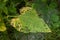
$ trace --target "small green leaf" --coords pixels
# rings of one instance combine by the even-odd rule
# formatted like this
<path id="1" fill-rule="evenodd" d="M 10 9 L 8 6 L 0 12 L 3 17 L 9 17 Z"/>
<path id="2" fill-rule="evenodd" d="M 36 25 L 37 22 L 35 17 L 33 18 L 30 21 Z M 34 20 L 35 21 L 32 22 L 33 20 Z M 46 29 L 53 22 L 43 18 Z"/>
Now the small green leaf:
<path id="1" fill-rule="evenodd" d="M 8 10 L 6 6 L 5 8 L 4 6 L 3 11 L 5 14 L 8 14 Z"/>
<path id="2" fill-rule="evenodd" d="M 51 21 L 54 22 L 58 22 L 59 20 L 59 16 L 56 14 L 52 14 L 51 17 Z"/>
<path id="3" fill-rule="evenodd" d="M 9 14 L 14 15 L 18 14 L 17 13 L 16 8 L 14 4 L 15 3 L 11 3 L 9 7 L 8 8 Z"/>

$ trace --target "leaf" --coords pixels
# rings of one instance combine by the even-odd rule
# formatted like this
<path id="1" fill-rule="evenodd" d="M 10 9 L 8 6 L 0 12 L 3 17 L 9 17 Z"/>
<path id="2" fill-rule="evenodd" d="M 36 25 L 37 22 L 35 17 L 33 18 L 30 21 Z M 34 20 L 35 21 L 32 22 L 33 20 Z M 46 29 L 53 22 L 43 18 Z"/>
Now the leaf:
<path id="1" fill-rule="evenodd" d="M 49 4 L 50 9 L 55 9 L 57 7 L 57 3 L 53 2 L 51 2 L 50 6 Z"/>
<path id="2" fill-rule="evenodd" d="M 4 23 L 2 22 L 0 22 L 0 31 L 6 31 L 6 28 Z"/>
<path id="3" fill-rule="evenodd" d="M 4 6 L 3 11 L 5 14 L 8 14 L 8 10 L 6 6 L 5 8 Z"/>
<path id="4" fill-rule="evenodd" d="M 7 2 L 9 0 L 5 0 L 2 2 Z"/>
<path id="5" fill-rule="evenodd" d="M 1 16 L 0 14 L 0 31 L 6 31 L 6 28 Z"/>
<path id="6" fill-rule="evenodd" d="M 14 28 L 17 29 L 17 31 L 24 32 L 24 33 L 29 33 L 29 32 L 32 32 L 33 33 L 33 32 L 36 33 L 36 32 L 51 32 L 51 30 L 49 29 L 48 25 L 44 22 L 44 20 L 41 18 L 38 17 L 37 12 L 34 9 L 31 8 L 31 9 L 30 9 L 22 13 L 23 14 L 18 17 L 19 20 L 17 20 L 17 23 L 16 23 L 16 20 L 15 20 L 15 24 L 19 23 L 19 24 L 23 25 L 18 28 L 17 28 L 17 26 Z M 13 23 L 12 23 L 13 26 L 14 22 L 12 21 Z M 21 28 L 19 31 L 18 29 Z M 17 19 L 17 18 L 16 18 Z M 19 22 L 20 22 L 20 23 Z"/>
<path id="7" fill-rule="evenodd" d="M 48 11 L 48 6 L 46 5 L 47 4 L 42 2 L 43 0 L 36 0 L 32 3 L 31 7 L 32 5 L 32 8 L 37 9 L 35 10 L 39 13 L 37 14 L 43 14 L 43 12 L 45 16 Z M 47 0 L 44 0 L 45 1 Z"/>
<path id="8" fill-rule="evenodd" d="M 5 6 L 6 5 L 2 2 L 0 2 L 0 10 L 4 8 Z"/>
<path id="9" fill-rule="evenodd" d="M 49 19 L 53 22 L 58 22 L 59 20 L 59 16 L 56 14 L 52 14 L 51 17 L 51 19 Z"/>
<path id="10" fill-rule="evenodd" d="M 12 15 L 16 15 L 17 13 L 16 8 L 14 4 L 15 3 L 11 3 L 9 7 L 8 8 L 9 14 Z"/>

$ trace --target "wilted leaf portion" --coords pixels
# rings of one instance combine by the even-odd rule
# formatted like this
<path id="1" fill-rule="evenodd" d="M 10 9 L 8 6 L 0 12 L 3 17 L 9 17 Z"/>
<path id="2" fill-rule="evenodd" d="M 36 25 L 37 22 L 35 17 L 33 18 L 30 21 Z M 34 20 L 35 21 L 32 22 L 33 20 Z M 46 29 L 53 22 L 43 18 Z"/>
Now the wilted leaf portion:
<path id="1" fill-rule="evenodd" d="M 28 33 L 31 32 L 36 32 L 34 33 L 39 32 L 51 32 L 51 31 L 48 27 L 48 26 L 44 21 L 43 19 L 38 17 L 37 12 L 33 9 L 32 8 L 27 11 L 23 12 L 23 15 L 21 15 L 17 18 L 20 20 L 14 20 L 16 21 L 14 23 L 12 20 L 13 24 L 15 23 L 16 26 L 18 22 L 19 23 L 19 21 L 21 21 L 20 22 L 22 25 L 21 30 L 20 28 L 20 32 Z M 17 28 L 16 27 L 18 26 L 14 27 L 19 31 L 18 29 L 21 27 Z M 17 23 L 16 24 L 16 22 L 17 22 Z"/>
<path id="2" fill-rule="evenodd" d="M 16 29 L 19 31 L 21 30 L 22 25 L 19 19 L 20 18 L 13 18 L 11 21 L 11 25 Z"/>

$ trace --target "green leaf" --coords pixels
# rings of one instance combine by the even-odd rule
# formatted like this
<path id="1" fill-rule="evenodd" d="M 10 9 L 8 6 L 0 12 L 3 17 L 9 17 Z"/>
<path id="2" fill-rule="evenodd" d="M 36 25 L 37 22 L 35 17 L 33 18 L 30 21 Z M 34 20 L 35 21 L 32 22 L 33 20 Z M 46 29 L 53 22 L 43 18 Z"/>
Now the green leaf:
<path id="1" fill-rule="evenodd" d="M 4 8 L 5 6 L 6 5 L 2 2 L 0 2 L 0 10 Z"/>
<path id="2" fill-rule="evenodd" d="M 49 4 L 50 9 L 55 9 L 57 7 L 57 3 L 53 2 L 51 2 L 50 6 Z"/>
<path id="3" fill-rule="evenodd" d="M 9 0 L 5 0 L 2 2 L 7 2 Z"/>
<path id="4" fill-rule="evenodd" d="M 59 16 L 56 14 L 52 14 L 51 17 L 51 19 L 49 19 L 53 22 L 58 22 L 59 20 Z"/>
<path id="5" fill-rule="evenodd" d="M 32 8 L 36 9 L 38 13 L 39 14 L 43 14 L 43 12 L 45 16 L 47 12 L 48 14 L 48 7 L 45 2 L 44 4 L 42 1 L 42 0 L 36 0 L 32 3 L 31 7 L 32 5 Z M 48 0 L 43 0 L 45 1 L 46 1 Z"/>
<path id="6" fill-rule="evenodd" d="M 9 7 L 8 8 L 9 14 L 14 15 L 18 14 L 17 13 L 16 8 L 14 4 L 15 3 L 11 3 Z"/>
<path id="7" fill-rule="evenodd" d="M 15 26 L 15 29 L 17 29 L 17 31 L 24 32 L 24 33 L 35 32 L 33 33 L 40 32 L 51 32 L 51 31 L 48 26 L 44 21 L 43 19 L 38 17 L 37 12 L 31 8 L 27 11 L 22 13 L 22 15 L 21 15 L 17 18 L 17 22 L 15 20 L 15 23 L 12 21 L 13 22 L 12 25 L 14 24 Z M 16 27 L 17 23 L 20 24 L 19 28 L 17 25 Z M 20 22 L 21 23 L 19 23 L 19 22 Z"/>
<path id="8" fill-rule="evenodd" d="M 4 13 L 8 15 L 8 11 L 7 7 L 4 7 L 3 10 Z"/>

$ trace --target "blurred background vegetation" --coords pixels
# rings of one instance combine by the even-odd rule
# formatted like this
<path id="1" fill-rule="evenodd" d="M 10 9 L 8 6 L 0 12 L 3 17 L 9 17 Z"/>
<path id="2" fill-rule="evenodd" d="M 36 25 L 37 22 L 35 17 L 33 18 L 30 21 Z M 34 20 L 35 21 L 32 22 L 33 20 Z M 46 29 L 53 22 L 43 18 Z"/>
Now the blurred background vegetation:
<path id="1" fill-rule="evenodd" d="M 2 25 L 4 27 L 0 27 L 0 36 L 0 40 L 60 40 L 60 0 L 0 0 L 0 19 L 1 23 L 0 21 L 0 26 Z M 38 11 L 38 16 L 44 19 L 44 20 L 51 30 L 53 32 L 47 33 L 40 33 L 42 32 L 38 33 L 33 34 L 35 33 L 30 33 L 24 34 L 26 33 L 19 32 L 14 28 L 9 26 L 12 26 L 10 25 L 9 25 L 10 19 L 15 17 L 19 15 L 20 15 L 19 10 L 21 8 L 26 6 L 28 6 L 33 8 L 36 9 L 37 13 Z M 5 26 L 7 27 L 7 30 L 6 29 Z M 4 31 L 5 32 L 1 32 L 3 31 Z M 1 20 L 2 20 L 2 21 L 1 22 Z M 4 30 L 5 30 L 7 31 L 5 31 Z"/>

